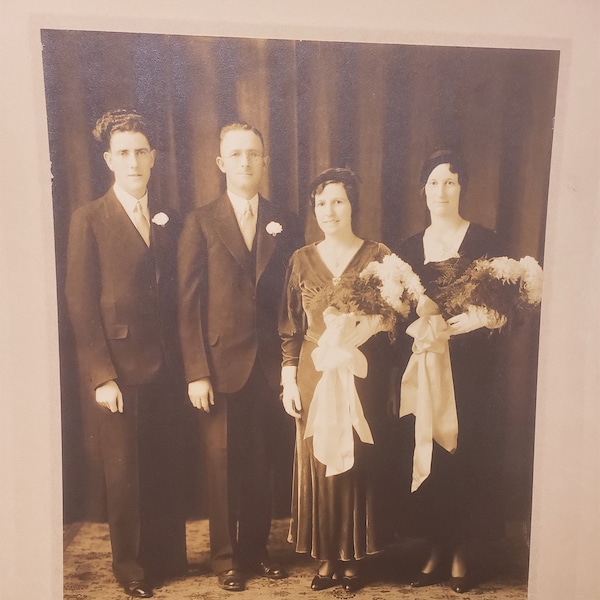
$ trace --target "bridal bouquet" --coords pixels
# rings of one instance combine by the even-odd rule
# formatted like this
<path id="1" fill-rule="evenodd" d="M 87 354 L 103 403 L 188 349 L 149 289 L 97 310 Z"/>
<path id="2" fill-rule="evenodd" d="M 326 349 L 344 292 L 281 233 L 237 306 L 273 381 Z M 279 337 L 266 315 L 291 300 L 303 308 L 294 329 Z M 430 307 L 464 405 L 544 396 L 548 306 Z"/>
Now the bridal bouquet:
<path id="1" fill-rule="evenodd" d="M 307 417 L 305 438 L 313 437 L 313 451 L 316 458 L 326 466 L 326 476 L 341 474 L 354 465 L 354 430 L 363 443 L 373 444 L 370 428 L 365 418 L 355 384 L 355 377 L 366 378 L 368 370 L 367 358 L 358 348 L 378 331 L 389 331 L 392 338 L 397 319 L 405 319 L 424 293 L 424 289 L 419 279 L 408 264 L 395 255 L 388 255 L 380 262 L 375 261 L 368 264 L 358 277 L 344 277 L 325 290 L 327 307 L 323 313 L 326 328 L 311 356 L 316 369 L 324 373 L 316 386 Z"/>
<path id="2" fill-rule="evenodd" d="M 474 309 L 481 311 L 493 321 L 505 323 L 524 311 L 534 309 L 540 305 L 541 299 L 543 274 L 540 266 L 534 258 L 527 256 L 518 260 L 505 257 L 482 258 L 472 262 L 460 276 L 455 278 L 451 273 L 444 274 L 441 279 L 441 293 L 438 297 L 438 301 L 444 313 L 454 315 Z"/>
<path id="3" fill-rule="evenodd" d="M 527 256 L 518 261 L 505 257 L 477 259 L 464 268 L 464 259 L 459 257 L 448 263 L 438 280 L 439 290 L 435 303 L 423 295 L 417 307 L 418 319 L 405 330 L 414 338 L 413 352 L 402 378 L 400 416 L 415 414 L 415 444 L 411 490 L 415 492 L 430 474 L 433 440 L 450 453 L 455 452 L 458 441 L 458 422 L 448 341 L 451 331 L 446 321 L 449 317 L 463 313 L 472 313 L 481 324 L 489 328 L 499 328 L 515 317 L 518 312 L 538 307 L 541 301 L 542 269 L 534 258 Z"/>
<path id="4" fill-rule="evenodd" d="M 327 291 L 328 295 L 327 302 L 328 306 L 342 313 L 363 316 L 377 315 L 381 317 L 381 326 L 383 330 L 389 331 L 392 337 L 397 321 L 407 318 L 412 308 L 416 306 L 424 291 L 419 277 L 415 274 L 410 265 L 393 253 L 384 257 L 381 262 L 375 261 L 369 263 L 357 277 L 343 277 Z"/>

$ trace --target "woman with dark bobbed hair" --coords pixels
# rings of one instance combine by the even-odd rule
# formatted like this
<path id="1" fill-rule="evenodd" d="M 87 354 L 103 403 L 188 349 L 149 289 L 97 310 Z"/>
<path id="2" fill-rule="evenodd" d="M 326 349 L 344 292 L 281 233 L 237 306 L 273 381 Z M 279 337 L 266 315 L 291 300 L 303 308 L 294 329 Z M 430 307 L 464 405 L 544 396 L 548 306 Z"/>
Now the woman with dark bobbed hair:
<path id="1" fill-rule="evenodd" d="M 410 523 L 412 533 L 427 537 L 430 543 L 429 557 L 411 583 L 413 587 L 428 586 L 451 578 L 451 589 L 460 594 L 474 585 L 476 573 L 468 551 L 484 540 L 501 536 L 502 522 L 498 487 L 501 456 L 500 421 L 502 413 L 494 387 L 495 373 L 499 366 L 497 358 L 497 337 L 489 331 L 502 325 L 503 321 L 495 315 L 475 310 L 456 315 L 442 314 L 449 326 L 449 351 L 456 409 L 454 441 L 456 448 L 445 449 L 434 441 L 429 475 L 413 489 L 407 502 L 407 512 L 403 510 L 403 527 Z M 432 222 L 424 231 L 403 242 L 400 254 L 420 277 L 427 295 L 434 301 L 439 301 L 445 286 L 460 277 L 471 263 L 478 258 L 499 256 L 499 246 L 496 232 L 464 219 L 459 212 L 459 202 L 467 186 L 468 176 L 464 160 L 452 151 L 444 150 L 432 154 L 424 163 L 420 179 L 420 185 Z M 402 427 L 412 432 L 407 438 L 414 439 L 415 422 L 411 415 L 401 418 Z"/>
<path id="2" fill-rule="evenodd" d="M 385 418 L 386 386 L 389 379 L 389 345 L 386 334 L 373 335 L 380 329 L 379 317 L 361 317 L 356 332 L 361 338 L 354 343 L 368 359 L 368 373 L 365 379 L 354 378 L 364 417 L 372 434 L 372 443 L 364 443 L 355 432 L 350 434 L 352 464 L 346 471 L 331 473 L 330 466 L 316 458 L 317 429 L 325 440 L 340 439 L 339 421 L 328 408 L 327 418 L 314 423 L 315 434 L 305 438 L 311 407 L 317 403 L 313 396 L 323 373 L 317 370 L 313 361 L 314 352 L 326 327 L 324 316 L 331 290 L 342 280 L 358 276 L 368 263 L 380 260 L 391 252 L 383 244 L 359 238 L 354 232 L 352 223 L 358 208 L 357 178 L 350 169 L 327 169 L 312 182 L 310 195 L 311 205 L 325 239 L 297 250 L 290 261 L 280 320 L 283 354 L 282 378 L 284 407 L 288 413 L 296 418 L 297 430 L 289 541 L 295 544 L 297 552 L 309 554 L 322 563 L 310 586 L 315 591 L 341 584 L 346 591 L 354 591 L 363 585 L 358 563 L 365 556 L 379 552 L 383 547 L 390 529 L 384 522 L 389 513 L 381 504 L 385 499 L 383 465 L 385 461 L 380 455 Z M 336 447 L 332 453 L 343 451 Z"/>

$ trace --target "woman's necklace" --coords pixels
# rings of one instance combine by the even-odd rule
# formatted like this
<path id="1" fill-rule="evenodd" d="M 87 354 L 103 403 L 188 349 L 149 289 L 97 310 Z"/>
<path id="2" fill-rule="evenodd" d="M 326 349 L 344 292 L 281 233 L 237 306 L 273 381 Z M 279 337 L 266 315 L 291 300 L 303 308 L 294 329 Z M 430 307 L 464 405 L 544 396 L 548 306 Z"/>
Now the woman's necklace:
<path id="1" fill-rule="evenodd" d="M 342 249 L 337 255 L 334 260 L 334 266 L 336 269 L 340 267 L 339 266 L 343 257 L 352 249 L 350 248 L 345 248 L 347 249 Z"/>
<path id="2" fill-rule="evenodd" d="M 335 254 L 327 243 L 321 246 L 322 253 L 321 254 L 333 276 L 332 281 L 335 285 L 339 283 L 341 279 L 341 277 L 351 258 L 356 252 L 363 241 L 359 238 L 355 238 L 349 246 L 344 247 Z"/>

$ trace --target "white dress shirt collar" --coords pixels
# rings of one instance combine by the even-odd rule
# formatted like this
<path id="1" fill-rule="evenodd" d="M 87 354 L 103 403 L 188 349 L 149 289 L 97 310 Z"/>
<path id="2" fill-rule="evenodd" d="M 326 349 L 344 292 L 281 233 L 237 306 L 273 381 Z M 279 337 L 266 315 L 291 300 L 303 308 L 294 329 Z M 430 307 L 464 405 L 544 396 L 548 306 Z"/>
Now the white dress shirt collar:
<path id="1" fill-rule="evenodd" d="M 139 200 L 124 190 L 115 183 L 113 187 L 115 195 L 127 213 L 130 219 L 135 223 L 133 214 L 137 201 Z M 150 221 L 150 217 L 148 205 L 148 192 L 146 191 L 145 195 L 139 199 L 140 205 L 141 203 L 143 213 L 149 223 Z"/>
<path id="2" fill-rule="evenodd" d="M 227 193 L 239 223 L 240 219 L 246 208 L 248 202 L 250 203 L 254 217 L 257 215 L 258 209 L 259 198 L 258 193 L 252 198 L 248 201 L 248 200 L 237 195 L 228 190 L 227 189 Z"/>

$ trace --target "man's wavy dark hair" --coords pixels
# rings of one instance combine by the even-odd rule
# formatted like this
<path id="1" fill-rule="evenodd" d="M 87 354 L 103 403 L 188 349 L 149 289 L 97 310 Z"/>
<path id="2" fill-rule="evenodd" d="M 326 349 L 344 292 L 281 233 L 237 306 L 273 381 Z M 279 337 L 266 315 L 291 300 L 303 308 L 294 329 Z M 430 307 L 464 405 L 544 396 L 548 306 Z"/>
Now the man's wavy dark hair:
<path id="1" fill-rule="evenodd" d="M 154 148 L 154 133 L 151 126 L 147 120 L 135 110 L 121 108 L 107 111 L 96 121 L 95 127 L 92 133 L 95 139 L 102 144 L 104 150 L 109 150 L 111 137 L 115 132 L 124 131 L 129 131 L 142 133 L 147 139 L 151 148 Z"/>

